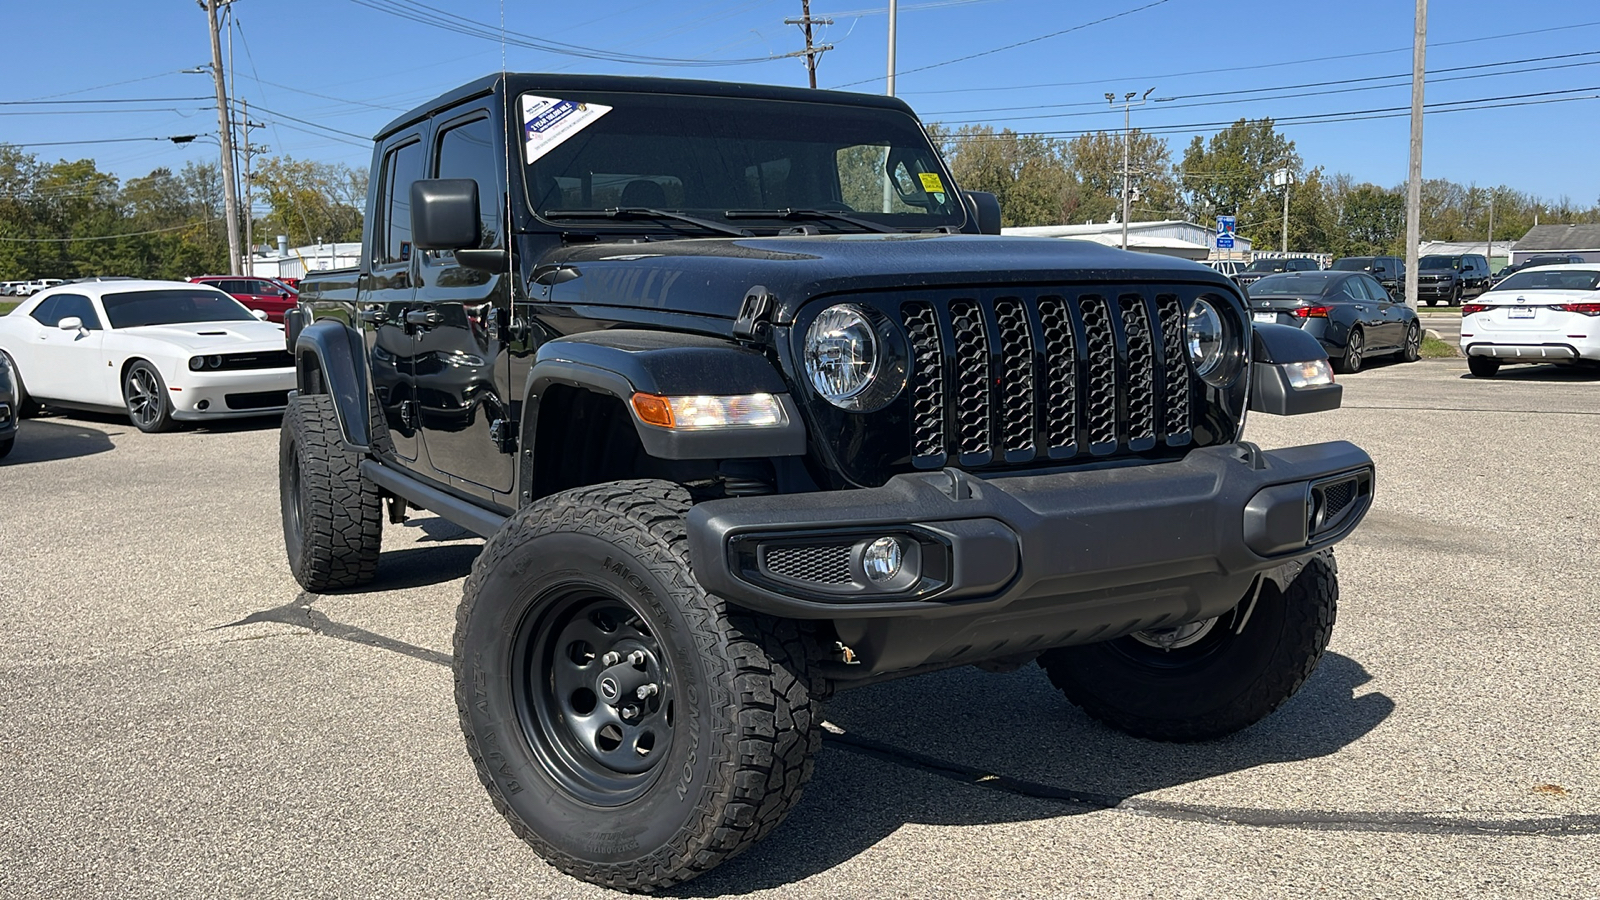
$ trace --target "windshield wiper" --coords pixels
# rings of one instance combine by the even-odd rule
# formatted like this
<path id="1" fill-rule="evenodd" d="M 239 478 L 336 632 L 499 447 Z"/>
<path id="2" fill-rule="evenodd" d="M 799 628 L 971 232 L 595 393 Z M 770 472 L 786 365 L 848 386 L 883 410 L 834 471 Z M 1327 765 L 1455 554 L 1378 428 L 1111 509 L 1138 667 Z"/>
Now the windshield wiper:
<path id="1" fill-rule="evenodd" d="M 616 207 L 605 209 L 558 209 L 545 211 L 541 215 L 547 219 L 604 218 L 615 219 L 662 219 L 682 222 L 720 233 L 744 237 L 753 236 L 748 230 L 702 218 L 669 211 L 642 207 Z"/>
<path id="2" fill-rule="evenodd" d="M 786 208 L 770 210 L 727 210 L 723 215 L 728 219 L 767 218 L 788 220 L 799 219 L 818 219 L 839 221 L 854 225 L 865 230 L 882 233 L 902 233 L 899 228 L 831 210 Z"/>

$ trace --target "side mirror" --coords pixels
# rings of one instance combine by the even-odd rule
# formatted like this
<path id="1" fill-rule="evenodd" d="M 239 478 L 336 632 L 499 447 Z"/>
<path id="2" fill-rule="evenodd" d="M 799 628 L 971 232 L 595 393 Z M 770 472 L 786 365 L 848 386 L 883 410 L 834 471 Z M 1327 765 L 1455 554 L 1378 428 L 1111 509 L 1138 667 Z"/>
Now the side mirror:
<path id="1" fill-rule="evenodd" d="M 289 299 L 291 295 L 288 291 L 280 290 L 277 295 L 280 299 L 285 300 Z"/>
<path id="2" fill-rule="evenodd" d="M 1387 269 L 1380 265 L 1374 265 L 1371 270 L 1373 275 L 1386 273 Z"/>
<path id="3" fill-rule="evenodd" d="M 996 195 L 988 192 L 966 191 L 965 196 L 976 221 L 980 234 L 1000 235 L 1002 226 L 1001 210 Z"/>
<path id="4" fill-rule="evenodd" d="M 410 191 L 412 238 L 413 244 L 417 249 L 451 251 L 476 247 L 480 240 L 479 197 L 478 185 L 474 179 L 429 179 L 414 182 Z"/>
<path id="5" fill-rule="evenodd" d="M 265 310 L 256 309 L 251 311 L 253 316 L 257 319 L 262 321 L 266 321 L 269 319 L 269 315 Z"/>
<path id="6" fill-rule="evenodd" d="M 71 331 L 73 332 L 82 331 L 84 328 L 81 318 L 74 316 L 70 316 L 59 320 L 57 327 L 63 331 Z"/>

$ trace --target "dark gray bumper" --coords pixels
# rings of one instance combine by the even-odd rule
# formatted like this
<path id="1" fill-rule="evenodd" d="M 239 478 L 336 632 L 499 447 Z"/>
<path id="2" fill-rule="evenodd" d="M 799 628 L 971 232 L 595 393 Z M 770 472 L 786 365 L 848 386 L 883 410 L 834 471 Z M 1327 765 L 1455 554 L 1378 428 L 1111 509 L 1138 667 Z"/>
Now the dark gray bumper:
<path id="1" fill-rule="evenodd" d="M 955 470 L 897 476 L 881 488 L 713 501 L 694 506 L 687 521 L 695 575 L 707 589 L 747 608 L 789 618 L 831 619 L 867 642 L 933 644 L 957 655 L 984 655 L 984 650 L 961 640 L 990 641 L 993 657 L 1036 643 L 1038 648 L 1107 638 L 1130 631 L 1220 614 L 1240 601 L 1258 574 L 1335 543 L 1353 531 L 1371 504 L 1374 471 L 1369 455 L 1351 443 L 1334 442 L 1265 452 L 1247 444 L 1198 449 L 1179 462 L 984 480 Z M 905 558 L 921 567 L 920 577 L 878 589 L 862 576 L 861 549 L 878 536 L 895 536 L 916 547 Z M 899 647 L 888 669 L 937 661 L 937 654 L 918 660 L 923 650 Z M 788 564 L 808 548 L 818 548 L 815 566 Z"/>

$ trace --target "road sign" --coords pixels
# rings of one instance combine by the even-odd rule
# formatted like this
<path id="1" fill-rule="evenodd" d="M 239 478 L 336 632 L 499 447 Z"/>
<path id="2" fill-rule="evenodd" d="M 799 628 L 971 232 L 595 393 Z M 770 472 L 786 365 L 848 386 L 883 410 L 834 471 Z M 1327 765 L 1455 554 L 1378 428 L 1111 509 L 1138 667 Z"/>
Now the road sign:
<path id="1" fill-rule="evenodd" d="M 1218 249 L 1232 249 L 1234 245 L 1234 238 L 1236 223 L 1236 216 L 1217 216 L 1216 245 Z"/>

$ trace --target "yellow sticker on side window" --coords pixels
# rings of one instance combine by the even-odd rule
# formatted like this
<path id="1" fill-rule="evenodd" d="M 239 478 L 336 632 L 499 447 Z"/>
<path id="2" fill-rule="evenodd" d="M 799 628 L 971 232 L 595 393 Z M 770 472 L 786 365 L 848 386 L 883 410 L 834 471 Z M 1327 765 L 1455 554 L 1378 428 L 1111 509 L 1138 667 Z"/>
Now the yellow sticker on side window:
<path id="1" fill-rule="evenodd" d="M 924 192 L 932 194 L 946 192 L 940 177 L 937 173 L 920 173 L 920 179 Z"/>

